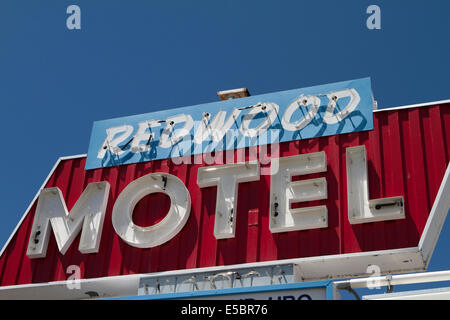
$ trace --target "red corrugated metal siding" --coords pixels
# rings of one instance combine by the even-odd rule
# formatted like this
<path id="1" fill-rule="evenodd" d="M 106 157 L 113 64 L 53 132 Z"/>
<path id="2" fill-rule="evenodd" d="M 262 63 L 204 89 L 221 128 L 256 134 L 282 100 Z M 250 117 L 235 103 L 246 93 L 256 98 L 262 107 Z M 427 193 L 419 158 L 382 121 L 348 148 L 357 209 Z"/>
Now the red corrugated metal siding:
<path id="1" fill-rule="evenodd" d="M 449 160 L 450 126 L 450 104 L 379 112 L 374 113 L 374 130 L 284 143 L 280 145 L 280 156 L 286 156 L 321 151 L 327 152 L 328 172 L 301 177 L 326 177 L 328 185 L 328 200 L 300 204 L 300 206 L 326 204 L 328 208 L 329 228 L 273 234 L 269 230 L 269 204 L 270 176 L 261 176 L 261 181 L 239 184 L 236 238 L 217 241 L 213 235 L 216 187 L 200 189 L 196 183 L 198 167 L 203 166 L 195 164 L 176 166 L 169 159 L 87 171 L 84 170 L 85 158 L 62 160 L 45 187 L 59 187 L 64 195 L 68 209 L 72 207 L 88 184 L 97 181 L 109 181 L 111 188 L 99 253 L 83 255 L 78 250 L 79 236 L 64 256 L 59 253 L 52 234 L 46 258 L 29 260 L 25 255 L 36 203 L 32 207 L 0 259 L 0 282 L 1 286 L 54 281 L 67 279 L 65 271 L 69 265 L 80 265 L 82 278 L 89 278 L 262 261 L 418 246 L 417 245 Z M 114 231 L 111 221 L 112 206 L 119 193 L 134 179 L 151 172 L 168 172 L 177 176 L 184 181 L 191 194 L 192 204 L 191 216 L 183 230 L 169 242 L 158 247 L 149 249 L 134 248 L 124 243 Z M 347 204 L 345 147 L 366 145 L 371 199 L 403 195 L 405 199 L 406 219 L 357 225 L 350 225 L 347 216 Z M 168 202 L 163 195 L 153 195 L 142 200 L 136 208 L 135 219 L 137 224 L 148 225 L 156 222 L 168 209 Z M 155 216 L 146 215 L 150 207 Z"/>

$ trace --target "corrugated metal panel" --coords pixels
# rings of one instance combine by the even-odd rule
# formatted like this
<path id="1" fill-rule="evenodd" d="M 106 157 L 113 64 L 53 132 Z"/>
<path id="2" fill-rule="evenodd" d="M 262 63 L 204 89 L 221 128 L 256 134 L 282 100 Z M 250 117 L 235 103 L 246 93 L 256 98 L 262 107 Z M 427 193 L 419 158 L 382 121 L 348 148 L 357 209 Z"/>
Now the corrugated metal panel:
<path id="1" fill-rule="evenodd" d="M 78 250 L 79 236 L 64 256 L 59 253 L 53 235 L 50 240 L 46 258 L 29 260 L 25 253 L 36 204 L 33 205 L 0 259 L 0 282 L 1 286 L 54 281 L 66 279 L 66 270 L 69 265 L 80 265 L 82 278 L 89 278 L 252 262 L 411 247 L 417 246 L 420 237 L 449 160 L 450 126 L 450 104 L 378 112 L 374 113 L 374 130 L 284 143 L 280 145 L 280 157 L 320 151 L 327 152 L 328 172 L 301 177 L 326 177 L 328 185 L 328 200 L 306 202 L 302 206 L 325 204 L 328 208 L 329 228 L 273 234 L 269 230 L 269 203 L 270 177 L 262 175 L 260 181 L 240 184 L 237 217 L 236 238 L 217 241 L 213 235 L 216 187 L 200 189 L 196 183 L 198 164 L 176 166 L 169 159 L 87 171 L 84 170 L 85 158 L 62 160 L 45 187 L 60 187 L 69 209 L 73 206 L 89 182 L 109 181 L 111 188 L 99 253 L 83 255 Z M 111 214 L 114 201 L 127 184 L 139 177 L 150 172 L 168 172 L 177 176 L 184 181 L 191 194 L 192 202 L 191 216 L 183 230 L 166 244 L 150 249 L 133 248 L 122 241 L 113 230 Z M 366 145 L 371 199 L 403 195 L 405 200 L 406 219 L 355 225 L 351 225 L 347 218 L 347 204 L 345 147 Z M 137 224 L 148 225 L 157 222 L 167 210 L 169 201 L 159 194 L 145 197 L 137 206 L 134 217 Z M 146 215 L 150 207 L 154 216 Z"/>

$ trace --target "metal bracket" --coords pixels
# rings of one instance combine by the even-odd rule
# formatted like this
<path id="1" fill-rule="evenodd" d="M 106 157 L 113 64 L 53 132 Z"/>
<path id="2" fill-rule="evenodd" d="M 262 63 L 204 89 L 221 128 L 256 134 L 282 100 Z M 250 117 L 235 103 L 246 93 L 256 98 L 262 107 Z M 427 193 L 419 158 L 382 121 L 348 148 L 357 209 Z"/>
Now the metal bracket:
<path id="1" fill-rule="evenodd" d="M 393 291 L 394 286 L 391 283 L 392 279 L 392 275 L 388 275 L 387 274 L 386 279 L 388 283 L 386 293 L 392 293 Z"/>

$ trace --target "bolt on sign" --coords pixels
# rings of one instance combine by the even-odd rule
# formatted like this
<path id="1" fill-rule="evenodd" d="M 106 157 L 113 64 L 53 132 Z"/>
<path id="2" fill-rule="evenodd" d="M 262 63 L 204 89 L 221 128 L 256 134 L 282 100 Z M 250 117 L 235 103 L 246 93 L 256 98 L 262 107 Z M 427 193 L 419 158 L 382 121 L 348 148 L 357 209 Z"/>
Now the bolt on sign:
<path id="1" fill-rule="evenodd" d="M 79 265 L 81 279 L 106 278 L 174 270 L 194 271 L 206 267 L 220 268 L 287 262 L 295 264 L 295 279 L 303 281 L 366 275 L 368 265 L 379 265 L 381 272 L 408 272 L 426 269 L 449 208 L 450 101 L 374 111 L 370 80 L 366 78 L 328 85 L 275 93 L 98 122 L 94 124 L 88 154 L 59 159 L 2 251 L 0 259 L 0 294 L 8 286 L 44 283 L 67 280 L 67 266 Z"/>

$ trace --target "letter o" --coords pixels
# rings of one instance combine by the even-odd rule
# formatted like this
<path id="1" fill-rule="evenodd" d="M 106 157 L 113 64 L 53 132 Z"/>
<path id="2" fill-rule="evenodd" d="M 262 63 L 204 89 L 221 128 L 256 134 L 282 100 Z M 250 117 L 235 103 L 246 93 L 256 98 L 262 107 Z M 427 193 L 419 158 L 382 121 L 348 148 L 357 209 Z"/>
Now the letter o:
<path id="1" fill-rule="evenodd" d="M 312 121 L 316 115 L 320 107 L 321 100 L 317 96 L 307 95 L 302 94 L 296 99 L 287 107 L 282 119 L 282 125 L 285 130 L 294 131 L 301 130 Z M 300 108 L 308 106 L 306 105 L 311 105 L 311 106 L 306 114 L 303 118 L 293 123 L 290 122 L 292 116 L 295 111 Z M 299 106 L 302 102 L 304 106 Z"/>
<path id="2" fill-rule="evenodd" d="M 328 124 L 335 124 L 341 121 L 347 117 L 352 111 L 356 109 L 360 101 L 360 97 L 358 93 L 355 89 L 344 89 L 327 94 L 329 101 L 326 111 L 323 117 L 323 121 Z M 334 110 L 339 99 L 345 97 L 350 97 L 350 101 L 349 101 L 347 106 L 342 110 L 335 114 L 334 115 Z"/>
<path id="3" fill-rule="evenodd" d="M 278 104 L 272 103 L 259 103 L 259 106 L 251 109 L 243 118 L 241 124 L 240 130 L 242 134 L 251 138 L 257 137 L 263 134 L 270 127 L 277 117 L 279 108 Z M 265 113 L 267 116 L 261 124 L 256 128 L 249 128 L 251 122 L 255 117 L 255 116 L 261 112 Z"/>
<path id="4" fill-rule="evenodd" d="M 112 223 L 116 232 L 125 242 L 131 246 L 139 248 L 149 248 L 158 246 L 172 239 L 183 228 L 189 217 L 191 206 L 191 199 L 188 190 L 182 181 L 175 176 L 167 173 L 152 173 L 141 177 L 128 184 L 118 197 L 114 205 L 112 215 Z M 165 193 L 170 197 L 171 204 L 168 213 L 161 221 L 154 225 L 146 227 L 141 227 L 134 224 L 132 217 L 135 206 L 142 198 L 149 194 L 158 192 Z"/>

